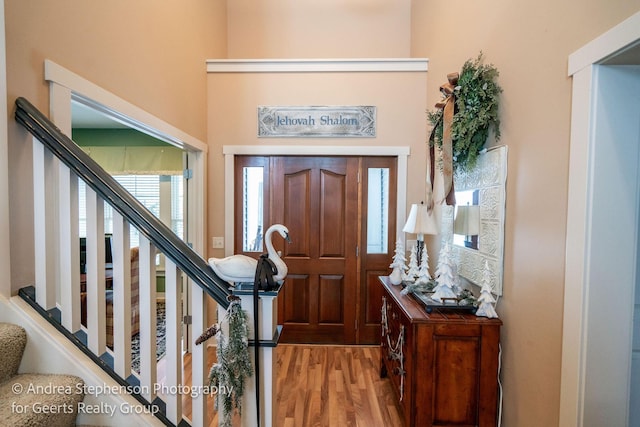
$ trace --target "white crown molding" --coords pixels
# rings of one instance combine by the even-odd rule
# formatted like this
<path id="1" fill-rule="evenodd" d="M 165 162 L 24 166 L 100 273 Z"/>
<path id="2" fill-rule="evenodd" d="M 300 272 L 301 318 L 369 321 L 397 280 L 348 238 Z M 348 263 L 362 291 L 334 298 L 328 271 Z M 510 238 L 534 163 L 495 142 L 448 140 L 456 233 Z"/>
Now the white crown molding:
<path id="1" fill-rule="evenodd" d="M 313 156 L 325 156 L 329 155 L 338 156 L 406 156 L 410 155 L 410 146 L 330 146 L 290 145 L 223 145 L 223 155 L 290 155 Z"/>
<path id="2" fill-rule="evenodd" d="M 207 60 L 207 73 L 275 73 L 298 72 L 426 72 L 428 68 L 428 58 L 363 58 L 361 59 L 213 59 Z"/>

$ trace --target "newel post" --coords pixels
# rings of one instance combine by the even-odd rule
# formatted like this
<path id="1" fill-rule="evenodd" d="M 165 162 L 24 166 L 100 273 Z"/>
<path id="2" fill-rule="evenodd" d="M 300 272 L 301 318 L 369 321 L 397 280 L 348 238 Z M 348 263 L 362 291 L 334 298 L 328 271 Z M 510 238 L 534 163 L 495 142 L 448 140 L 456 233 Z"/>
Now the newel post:
<path id="1" fill-rule="evenodd" d="M 276 393 L 276 348 L 282 327 L 277 324 L 278 295 L 283 285 L 279 285 L 276 289 L 269 291 L 259 291 L 258 310 L 259 329 L 258 333 L 259 343 L 259 367 L 260 403 L 260 426 L 269 427 L 277 425 L 275 417 L 276 413 L 275 401 Z M 253 283 L 238 284 L 232 294 L 240 298 L 242 309 L 246 311 L 250 327 L 249 340 L 249 350 L 253 367 L 256 372 L 254 317 L 253 294 Z M 256 376 L 247 379 L 242 400 L 242 427 L 254 427 L 258 425 L 257 419 L 256 388 Z"/>

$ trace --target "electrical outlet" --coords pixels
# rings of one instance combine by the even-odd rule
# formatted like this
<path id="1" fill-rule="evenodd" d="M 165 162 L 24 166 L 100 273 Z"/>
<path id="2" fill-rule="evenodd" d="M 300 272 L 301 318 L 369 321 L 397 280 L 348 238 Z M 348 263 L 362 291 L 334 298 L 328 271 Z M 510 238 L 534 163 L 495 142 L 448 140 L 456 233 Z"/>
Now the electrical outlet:
<path id="1" fill-rule="evenodd" d="M 224 247 L 224 237 L 213 237 L 212 240 L 212 247 L 215 249 L 223 249 Z"/>

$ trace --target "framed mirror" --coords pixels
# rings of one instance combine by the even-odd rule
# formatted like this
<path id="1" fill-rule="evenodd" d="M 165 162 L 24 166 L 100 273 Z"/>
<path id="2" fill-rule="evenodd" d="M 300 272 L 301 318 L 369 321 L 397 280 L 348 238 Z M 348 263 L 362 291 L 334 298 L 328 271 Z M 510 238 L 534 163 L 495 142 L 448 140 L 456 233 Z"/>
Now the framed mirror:
<path id="1" fill-rule="evenodd" d="M 496 295 L 502 295 L 506 188 L 507 166 L 507 146 L 500 146 L 489 149 L 479 156 L 474 168 L 463 173 L 457 172 L 454 178 L 457 206 L 443 206 L 441 236 L 443 245 L 448 242 L 457 261 L 459 275 L 473 284 L 479 284 L 482 280 L 485 263 L 489 266 L 491 284 Z M 461 227 L 460 220 L 464 215 L 459 215 L 458 221 L 454 221 L 457 209 L 463 214 L 466 210 L 476 212 L 474 218 L 479 224 L 472 228 Z M 463 230 L 469 230 L 470 235 L 466 236 Z M 463 234 L 454 233 L 454 222 L 456 231 Z"/>

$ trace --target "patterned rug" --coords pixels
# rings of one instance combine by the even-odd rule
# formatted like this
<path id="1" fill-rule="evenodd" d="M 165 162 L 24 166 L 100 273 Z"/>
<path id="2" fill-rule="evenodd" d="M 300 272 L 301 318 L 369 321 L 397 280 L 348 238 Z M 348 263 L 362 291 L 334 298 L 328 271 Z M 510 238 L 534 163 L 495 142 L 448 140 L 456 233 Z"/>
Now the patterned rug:
<path id="1" fill-rule="evenodd" d="M 160 360 L 164 356 L 166 349 L 166 340 L 165 331 L 166 323 L 165 302 L 157 302 L 157 321 L 156 336 L 157 348 L 156 350 L 157 360 Z M 132 336 L 131 346 L 132 344 L 132 368 L 136 373 L 140 373 L 140 338 L 139 333 Z"/>

